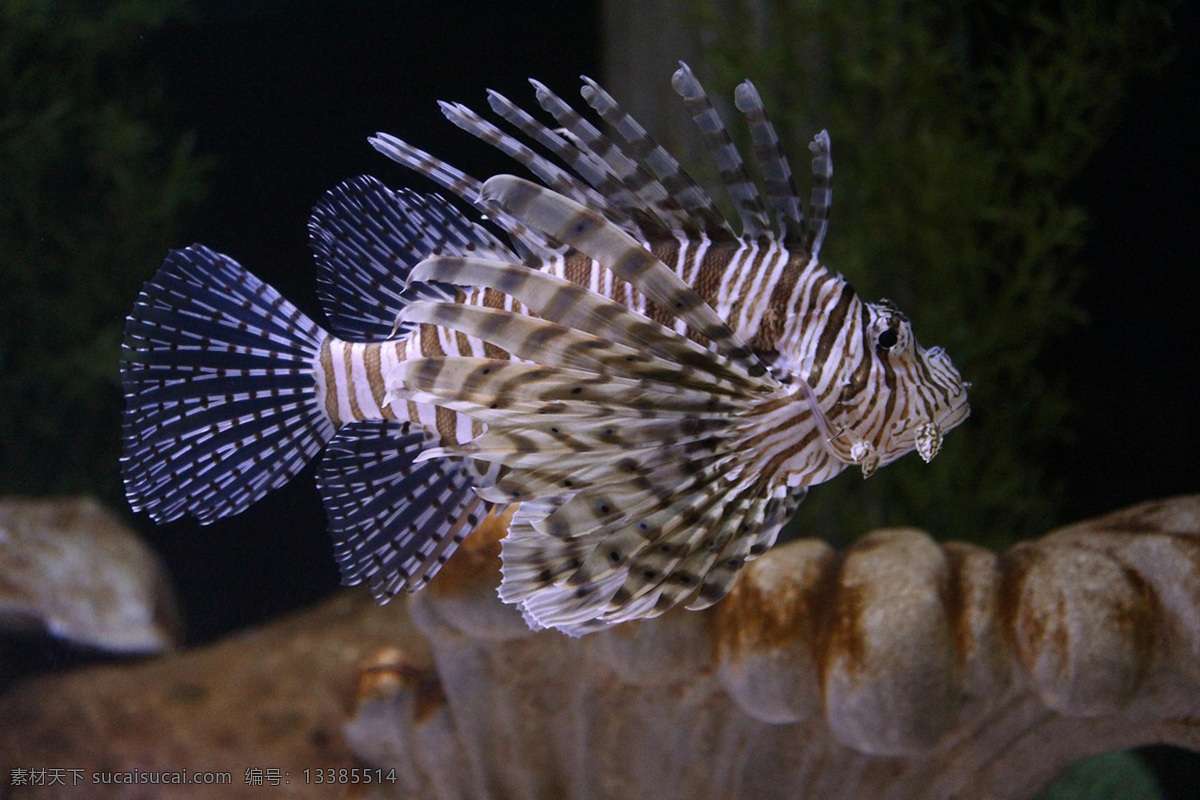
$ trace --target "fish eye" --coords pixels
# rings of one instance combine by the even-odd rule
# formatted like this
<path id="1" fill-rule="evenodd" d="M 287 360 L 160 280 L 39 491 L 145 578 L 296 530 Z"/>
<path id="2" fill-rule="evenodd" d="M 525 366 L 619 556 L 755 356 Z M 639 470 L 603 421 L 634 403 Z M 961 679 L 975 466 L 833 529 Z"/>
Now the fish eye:
<path id="1" fill-rule="evenodd" d="M 888 301 L 883 301 L 876 309 L 878 313 L 871 323 L 870 334 L 874 339 L 874 346 L 879 355 L 885 355 L 903 352 L 908 348 L 911 336 L 908 326 L 908 320 L 903 314 L 895 310 Z"/>

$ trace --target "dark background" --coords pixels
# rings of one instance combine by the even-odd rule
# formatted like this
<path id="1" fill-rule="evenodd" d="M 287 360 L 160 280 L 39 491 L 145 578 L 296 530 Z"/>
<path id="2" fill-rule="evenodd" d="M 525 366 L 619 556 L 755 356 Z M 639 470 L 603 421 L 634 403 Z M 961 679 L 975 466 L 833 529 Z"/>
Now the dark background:
<path id="1" fill-rule="evenodd" d="M 1194 86 L 1200 71 L 1197 42 L 1200 19 L 1196 3 L 1179 7 L 1173 37 L 1178 53 L 1160 73 L 1137 77 L 1111 137 L 1073 186 L 1069 199 L 1083 205 L 1091 219 L 1091 231 L 1080 257 L 1088 272 L 1078 298 L 1090 320 L 1059 344 L 1049 363 L 1068 381 L 1076 412 L 1071 422 L 1074 441 L 1052 465 L 1069 483 L 1062 517 L 1074 520 L 1150 499 L 1200 491 L 1195 452 L 1200 439 L 1196 394 L 1200 391 L 1200 245 L 1197 236 L 1200 225 L 1200 137 L 1200 104 Z"/>

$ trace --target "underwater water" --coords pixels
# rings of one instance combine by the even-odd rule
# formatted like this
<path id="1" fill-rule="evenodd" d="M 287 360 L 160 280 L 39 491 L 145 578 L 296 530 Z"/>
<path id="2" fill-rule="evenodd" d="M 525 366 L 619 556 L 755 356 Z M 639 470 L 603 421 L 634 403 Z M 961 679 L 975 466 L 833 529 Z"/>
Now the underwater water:
<path id="1" fill-rule="evenodd" d="M 599 4 L 540 4 L 514 30 L 505 10 L 483 3 L 449 3 L 435 10 L 413 3 L 360 2 L 339 7 L 316 3 L 224 4 L 172 24 L 148 38 L 138 57 L 163 72 L 171 126 L 195 132 L 195 151 L 218 159 L 207 176 L 207 195 L 180 218 L 176 247 L 197 240 L 232 255 L 311 315 L 319 318 L 315 277 L 305 231 L 311 205 L 325 190 L 350 176 L 373 173 L 398 186 L 408 177 L 365 143 L 378 130 L 394 132 L 478 176 L 511 169 L 506 160 L 448 125 L 434 102 L 444 98 L 482 107 L 485 87 L 525 100 L 529 76 L 565 92 L 581 74 L 600 74 Z M 1196 491 L 1197 476 L 1190 453 L 1195 426 L 1189 403 L 1196 362 L 1196 239 L 1190 233 L 1200 212 L 1196 194 L 1197 156 L 1187 135 L 1200 121 L 1183 79 L 1196 73 L 1195 11 L 1191 8 L 1177 23 L 1181 52 L 1158 77 L 1140 78 L 1108 142 L 1071 188 L 1071 199 L 1086 207 L 1094 220 L 1079 258 L 1089 265 L 1079 296 L 1090 322 L 1063 337 L 1048 359 L 1048 369 L 1077 402 L 1070 422 L 1074 439 L 1050 458 L 1052 477 L 1065 482 L 1063 521 L 1077 520 L 1144 500 Z M 208 528 L 186 520 L 160 528 L 128 512 L 113 481 L 115 464 L 102 464 L 95 471 L 109 474 L 107 502 L 143 536 L 162 560 L 180 607 L 183 644 L 198 647 L 312 604 L 334 593 L 339 581 L 311 468 L 243 514 Z M 0 641 L 0 683 L 35 673 L 65 673 L 94 664 L 120 665 L 123 660 L 25 632 Z M 1165 797 L 1200 797 L 1200 767 L 1195 756 L 1159 747 L 1146 754 Z M 119 265 L 148 279 L 158 264 Z M 199 689 L 181 684 L 177 696 L 184 707 Z M 295 720 L 264 721 L 265 728 L 283 731 Z M 326 731 L 311 746 L 320 753 L 334 733 Z M 120 418 L 112 415 L 110 432 L 95 435 L 115 437 Z M 53 463 L 38 463 L 37 471 L 53 471 Z M 9 343 L 25 337 L 5 331 Z M 970 438 L 969 426 L 954 435 Z"/>

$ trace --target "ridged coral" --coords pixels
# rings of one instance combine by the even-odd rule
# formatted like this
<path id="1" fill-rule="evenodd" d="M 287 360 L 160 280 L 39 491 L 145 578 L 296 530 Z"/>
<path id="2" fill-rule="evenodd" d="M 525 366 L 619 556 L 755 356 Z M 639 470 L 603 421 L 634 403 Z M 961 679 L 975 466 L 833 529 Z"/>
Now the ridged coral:
<path id="1" fill-rule="evenodd" d="M 347 732 L 352 748 L 369 763 L 397 767 L 407 785 L 394 787 L 396 797 L 419 791 L 435 797 L 889 797 L 1030 797 L 1067 764 L 1093 753 L 1158 742 L 1200 748 L 1200 495 L 1142 505 L 1054 532 L 1001 555 L 960 543 L 938 544 L 920 530 L 876 530 L 842 554 L 814 539 L 775 548 L 750 566 L 731 595 L 708 613 L 679 612 L 580 639 L 526 631 L 516 613 L 494 599 L 493 552 L 498 525 L 430 591 L 415 597 L 410 608 L 433 653 L 433 669 L 381 692 L 377 682 L 365 685 Z M 391 652 L 390 669 L 405 670 L 403 654 Z"/>

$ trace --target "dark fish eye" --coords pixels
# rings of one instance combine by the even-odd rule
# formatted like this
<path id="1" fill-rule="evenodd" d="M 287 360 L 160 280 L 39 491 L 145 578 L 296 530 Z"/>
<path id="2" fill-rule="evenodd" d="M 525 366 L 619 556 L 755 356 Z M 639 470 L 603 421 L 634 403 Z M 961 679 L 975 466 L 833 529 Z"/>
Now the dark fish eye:
<path id="1" fill-rule="evenodd" d="M 880 349 L 889 350 L 897 344 L 899 340 L 898 332 L 893 328 L 888 328 L 880 333 L 877 340 L 877 344 Z"/>

